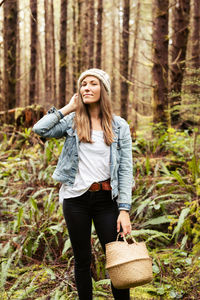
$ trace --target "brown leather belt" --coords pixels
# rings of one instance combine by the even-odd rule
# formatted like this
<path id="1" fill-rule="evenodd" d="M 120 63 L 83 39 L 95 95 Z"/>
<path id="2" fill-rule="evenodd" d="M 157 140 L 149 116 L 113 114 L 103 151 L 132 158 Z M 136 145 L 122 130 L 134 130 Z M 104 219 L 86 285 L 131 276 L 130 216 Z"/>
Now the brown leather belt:
<path id="1" fill-rule="evenodd" d="M 110 179 L 107 180 L 99 182 L 95 182 L 90 186 L 89 191 L 94 192 L 102 190 L 104 190 L 108 191 L 112 189 L 110 183 Z"/>

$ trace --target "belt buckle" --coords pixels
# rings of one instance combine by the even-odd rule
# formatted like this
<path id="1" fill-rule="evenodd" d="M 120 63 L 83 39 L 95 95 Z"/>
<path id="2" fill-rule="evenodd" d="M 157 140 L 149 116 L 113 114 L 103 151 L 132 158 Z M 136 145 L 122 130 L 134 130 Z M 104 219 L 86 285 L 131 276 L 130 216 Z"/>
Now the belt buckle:
<path id="1" fill-rule="evenodd" d="M 90 191 L 92 192 L 96 192 L 101 190 L 101 185 L 102 187 L 101 183 L 97 182 L 92 183 L 94 184 L 98 184 L 98 189 L 92 190 Z"/>

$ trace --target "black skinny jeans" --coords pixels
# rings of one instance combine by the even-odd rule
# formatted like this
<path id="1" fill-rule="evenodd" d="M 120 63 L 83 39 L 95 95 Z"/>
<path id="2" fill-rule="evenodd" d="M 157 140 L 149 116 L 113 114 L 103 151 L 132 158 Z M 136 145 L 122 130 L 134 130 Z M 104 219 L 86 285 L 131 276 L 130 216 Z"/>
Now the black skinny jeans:
<path id="1" fill-rule="evenodd" d="M 111 191 L 106 191 L 90 192 L 89 191 L 78 197 L 66 199 L 63 202 L 63 211 L 69 234 L 74 254 L 75 262 L 75 279 L 79 297 L 80 300 L 92 300 L 92 282 L 90 270 L 91 258 L 91 225 L 93 220 L 96 232 L 105 253 L 105 244 L 116 240 L 117 232 L 117 218 L 119 213 L 116 201 L 111 200 Z M 119 300 L 130 300 L 129 289 L 117 289 L 111 284 L 114 299 Z"/>

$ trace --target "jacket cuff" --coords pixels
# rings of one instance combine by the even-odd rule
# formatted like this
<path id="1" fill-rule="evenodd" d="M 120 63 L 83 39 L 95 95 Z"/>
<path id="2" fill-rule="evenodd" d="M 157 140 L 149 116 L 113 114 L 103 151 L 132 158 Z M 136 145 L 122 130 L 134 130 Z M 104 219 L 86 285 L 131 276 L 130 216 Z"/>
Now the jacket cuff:
<path id="1" fill-rule="evenodd" d="M 61 113 L 62 112 L 58 110 L 54 107 L 53 107 L 48 110 L 48 114 L 55 113 L 56 115 L 59 119 L 59 120 L 63 118 L 65 116 Z"/>
<path id="2" fill-rule="evenodd" d="M 131 205 L 126 203 L 121 203 L 118 205 L 118 209 L 120 210 L 124 210 L 129 211 L 131 207 Z"/>

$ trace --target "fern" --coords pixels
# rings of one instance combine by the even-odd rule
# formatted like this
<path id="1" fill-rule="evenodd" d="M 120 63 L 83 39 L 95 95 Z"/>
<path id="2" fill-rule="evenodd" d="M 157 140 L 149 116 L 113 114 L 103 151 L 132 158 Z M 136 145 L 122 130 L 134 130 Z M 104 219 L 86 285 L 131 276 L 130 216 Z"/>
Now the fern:
<path id="1" fill-rule="evenodd" d="M 17 252 L 17 250 L 14 252 L 13 252 L 9 259 L 7 261 L 3 261 L 1 264 L 1 268 L 0 283 L 0 287 L 3 288 L 4 288 L 6 281 L 6 280 L 8 276 L 9 269 L 12 263 L 12 262 L 14 259 Z"/>
<path id="2" fill-rule="evenodd" d="M 180 216 L 179 217 L 177 225 L 174 229 L 172 236 L 173 239 L 175 237 L 176 242 L 177 241 L 178 235 L 180 231 L 181 230 L 186 218 L 190 211 L 190 208 L 184 208 L 181 212 Z"/>
<path id="3" fill-rule="evenodd" d="M 169 223 L 171 222 L 171 218 L 175 216 L 173 215 L 168 215 L 166 216 L 162 216 L 151 219 L 147 221 L 142 224 L 142 227 L 145 227 L 151 225 L 158 225 L 162 224 Z"/>
<path id="4" fill-rule="evenodd" d="M 44 234 L 42 231 L 40 234 L 34 242 L 32 248 L 32 252 L 34 255 L 37 250 L 39 246 L 40 240 L 43 238 Z"/>

